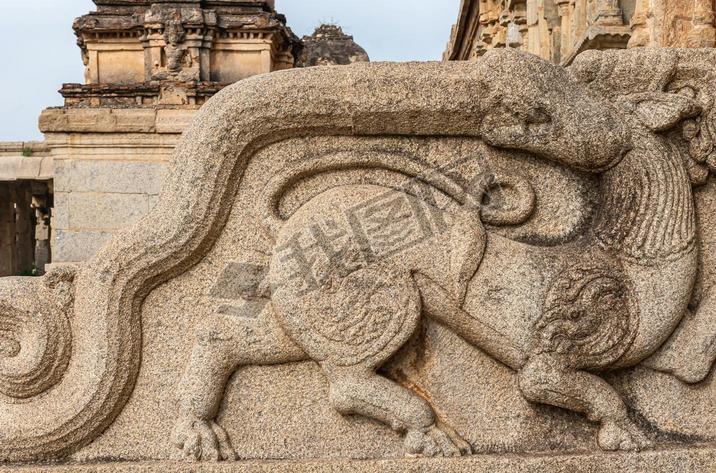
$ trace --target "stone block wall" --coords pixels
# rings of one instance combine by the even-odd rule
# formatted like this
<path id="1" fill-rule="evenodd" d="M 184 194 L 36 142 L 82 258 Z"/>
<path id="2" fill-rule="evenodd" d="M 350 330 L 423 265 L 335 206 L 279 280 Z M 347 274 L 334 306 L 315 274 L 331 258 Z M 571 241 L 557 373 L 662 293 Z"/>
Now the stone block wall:
<path id="1" fill-rule="evenodd" d="M 40 126 L 47 139 L 54 164 L 54 177 L 53 264 L 64 264 L 87 260 L 119 230 L 137 221 L 154 206 L 160 193 L 167 164 L 184 127 L 196 111 L 195 109 L 113 109 L 66 108 L 45 110 L 40 119 Z"/>

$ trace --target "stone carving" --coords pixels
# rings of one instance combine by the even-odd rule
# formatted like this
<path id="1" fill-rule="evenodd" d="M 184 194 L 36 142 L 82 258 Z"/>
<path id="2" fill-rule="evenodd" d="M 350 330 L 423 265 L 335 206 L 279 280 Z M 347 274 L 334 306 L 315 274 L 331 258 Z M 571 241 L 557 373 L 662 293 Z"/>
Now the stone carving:
<path id="1" fill-rule="evenodd" d="M 713 0 L 472 0 L 463 0 L 444 57 L 448 60 L 469 60 L 480 56 L 489 49 L 508 46 L 523 50 L 564 65 L 570 64 L 578 54 L 587 50 L 623 49 L 629 47 L 684 47 L 703 48 L 716 46 L 716 27 Z"/>
<path id="2" fill-rule="evenodd" d="M 71 355 L 72 336 L 68 316 L 72 303 L 71 283 L 74 276 L 71 270 L 63 269 L 52 272 L 41 282 L 33 280 L 32 285 L 35 292 L 33 298 L 20 297 L 26 288 L 22 287 L 25 283 L 19 279 L 13 279 L 3 286 L 2 301 L 13 300 L 12 305 L 4 301 L 0 307 L 4 316 L 0 321 L 0 352 L 2 359 L 0 366 L 0 393 L 12 399 L 23 400 L 39 395 L 57 383 L 66 369 Z"/>
<path id="3" fill-rule="evenodd" d="M 166 43 L 165 50 L 166 58 L 167 62 L 166 66 L 167 70 L 170 75 L 177 76 L 184 66 L 186 57 L 189 61 L 188 66 L 191 67 L 191 58 L 187 56 L 187 52 L 185 48 L 181 46 L 185 38 L 185 31 L 180 21 L 169 21 L 165 23 L 164 38 Z"/>
<path id="4" fill-rule="evenodd" d="M 363 447 L 345 457 L 373 458 L 392 455 L 457 456 L 487 449 L 466 422 L 451 414 L 451 402 L 467 408 L 479 399 L 459 387 L 473 382 L 456 371 L 440 393 L 426 389 L 412 372 L 428 372 L 436 361 L 421 356 L 421 335 L 440 330 L 435 349 L 457 351 L 449 336 L 466 341 L 473 359 L 514 371 L 512 388 L 571 437 L 557 448 L 592 448 L 584 431 L 604 450 L 640 450 L 662 442 L 666 431 L 660 416 L 674 400 L 643 404 L 638 387 L 627 387 L 644 370 L 695 385 L 689 403 L 709 403 L 710 373 L 716 354 L 716 323 L 711 278 L 700 263 L 712 251 L 694 192 L 713 169 L 713 51 L 657 50 L 582 54 L 568 70 L 515 50 L 491 51 L 475 64 L 360 64 L 345 68 L 317 68 L 249 79 L 222 91 L 203 108 L 176 152 L 171 175 L 157 208 L 144 221 L 112 241 L 85 265 L 37 280 L 1 280 L 0 460 L 37 461 L 70 455 L 79 460 L 103 458 L 218 460 L 273 457 L 236 447 L 242 427 L 232 421 L 231 394 L 251 374 L 240 366 L 319 366 L 327 384 L 308 417 L 318 423 L 326 403 L 371 438 L 393 439 L 380 423 L 402 435 L 402 447 Z M 581 413 L 597 425 L 594 431 L 579 418 L 538 406 L 549 405 Z M 494 369 L 478 380 L 488 390 L 502 382 Z M 143 447 L 135 455 L 124 436 Z M 258 400 L 266 418 L 274 408 Z M 344 454 L 331 451 L 317 455 L 331 459 Z"/>
<path id="5" fill-rule="evenodd" d="M 516 312 L 481 299 L 481 292 L 468 287 L 493 272 L 504 273 L 509 266 L 522 266 L 511 243 L 494 237 L 487 248 L 479 208 L 484 196 L 462 197 L 463 207 L 449 235 L 398 253 L 396 257 L 376 257 L 360 230 L 356 230 L 351 209 L 385 198 L 381 187 L 347 186 L 313 197 L 283 224 L 269 209 L 267 218 L 276 243 L 271 252 L 268 286 L 254 296 L 270 297 L 272 302 L 252 327 L 222 322 L 199 341 L 185 376 L 184 416 L 192 422 L 179 424 L 176 441 L 189 458 L 233 457 L 225 436 L 216 434 L 217 425 L 204 425 L 214 417 L 227 375 L 239 366 L 309 358 L 320 362 L 331 384 L 331 402 L 340 412 L 371 416 L 406 434 L 406 452 L 425 455 L 465 453 L 464 442 L 451 430 L 441 430 L 429 405 L 417 395 L 376 375 L 375 371 L 411 337 L 421 312 L 455 330 L 459 335 L 520 372 L 520 389 L 528 399 L 575 410 L 602 424 L 598 442 L 603 449 L 640 449 L 650 444 L 628 417 L 626 407 L 614 390 L 591 372 L 637 364 L 652 354 L 666 340 L 685 312 L 696 271 L 695 226 L 690 183 L 680 155 L 655 134 L 699 113 L 699 104 L 683 95 L 642 95 L 639 107 L 626 106 L 626 119 L 609 109 L 584 117 L 586 128 L 597 128 L 606 121 L 631 126 L 631 136 L 617 125 L 609 150 L 573 147 L 576 143 L 562 141 L 556 125 L 560 114 L 535 97 L 527 111 L 514 102 L 525 99 L 515 92 L 507 95 L 499 82 L 485 92 L 491 105 L 483 122 L 483 139 L 496 146 L 554 151 L 553 160 L 601 174 L 601 206 L 589 239 L 577 247 L 544 250 L 563 262 L 580 261 L 552 276 L 540 268 L 536 270 L 553 281 L 547 293 L 537 287 L 512 304 L 544 301 L 541 314 Z M 489 321 L 504 318 L 512 327 L 527 323 L 511 336 L 494 331 Z M 324 261 L 312 261 L 301 251 L 306 244 L 323 247 Z M 349 235 L 345 241 L 330 241 L 316 220 L 331 221 L 333 234 Z M 505 256 L 481 267 L 483 252 L 491 249 Z M 541 70 L 531 90 L 548 93 L 540 82 L 552 74 Z M 526 71 L 543 64 L 530 57 L 520 57 Z M 406 194 L 396 196 L 408 208 L 421 206 Z M 518 334 L 534 330 L 532 343 L 526 347 Z M 499 223 L 520 224 L 532 212 L 530 208 L 517 219 Z M 331 216 L 349 213 L 348 221 L 336 224 Z M 595 106 L 583 99 L 581 113 Z M 464 305 L 478 308 L 478 314 L 461 310 Z M 274 203 L 281 198 L 271 194 L 266 201 Z M 492 69 L 499 71 L 502 63 L 496 59 Z M 526 76 L 517 76 L 515 82 L 523 85 Z M 711 359 L 706 359 L 703 366 L 710 369 Z"/>
<path id="6" fill-rule="evenodd" d="M 151 80 L 197 81 L 201 80 L 200 61 L 198 48 L 190 48 L 191 42 L 187 43 L 187 30 L 185 26 L 191 27 L 203 23 L 204 18 L 201 12 L 189 10 L 161 10 L 156 5 L 145 13 L 145 22 L 161 31 L 160 37 L 163 43 L 162 51 L 157 61 L 152 66 Z M 149 32 L 146 37 L 153 36 Z"/>

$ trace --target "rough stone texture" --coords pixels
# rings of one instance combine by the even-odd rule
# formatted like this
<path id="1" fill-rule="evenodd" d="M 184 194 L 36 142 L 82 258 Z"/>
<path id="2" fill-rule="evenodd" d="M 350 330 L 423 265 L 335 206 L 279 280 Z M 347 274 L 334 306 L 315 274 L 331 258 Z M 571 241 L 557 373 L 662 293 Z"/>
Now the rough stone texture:
<path id="1" fill-rule="evenodd" d="M 57 226 L 53 229 L 53 264 L 63 264 L 85 260 L 95 253 L 110 240 L 114 232 L 110 231 L 97 231 L 90 229 L 66 230 L 59 226 L 59 221 L 55 221 Z"/>
<path id="2" fill-rule="evenodd" d="M 568 70 L 515 50 L 491 51 L 476 63 L 367 64 L 288 71 L 252 78 L 223 90 L 202 109 L 178 146 L 162 195 L 155 209 L 80 266 L 58 268 L 41 279 L 0 279 L 0 459 L 34 463 L 61 457 L 65 468 L 167 470 L 171 458 L 207 462 L 177 467 L 210 471 L 291 468 L 301 471 L 659 471 L 707 471 L 714 459 L 716 302 L 713 290 L 713 212 L 715 51 L 654 49 L 582 54 Z M 403 459 L 404 455 L 455 457 L 443 459 Z"/>
<path id="3" fill-rule="evenodd" d="M 492 0 L 462 0 L 459 15 L 444 55 L 445 60 L 469 60 L 480 56 L 490 49 L 506 47 L 521 49 L 558 63 L 570 64 L 578 54 L 586 50 L 622 49 L 628 47 L 656 46 L 665 47 L 716 47 L 716 27 L 713 0 Z"/>
<path id="4" fill-rule="evenodd" d="M 692 1 L 678 0 L 664 0 L 656 2 L 643 0 L 636 0 L 635 5 L 635 12 L 631 22 L 632 34 L 629 47 L 652 46 L 689 47 L 716 47 L 716 27 L 715 4 L 710 0 L 696 0 Z"/>
<path id="5" fill-rule="evenodd" d="M 323 24 L 316 29 L 313 34 L 302 38 L 303 48 L 296 65 L 300 67 L 307 67 L 321 65 L 346 65 L 358 62 L 369 62 L 369 57 L 365 50 L 353 41 L 353 37 L 345 34 L 339 26 L 328 24 Z"/>
<path id="6" fill-rule="evenodd" d="M 293 473 L 363 473 L 367 472 L 400 473 L 449 473 L 460 472 L 483 473 L 529 473 L 549 471 L 555 473 L 605 473 L 609 472 L 640 473 L 647 471 L 657 471 L 661 473 L 702 473 L 711 471 L 716 458 L 713 448 L 693 448 L 681 450 L 675 449 L 613 455 L 593 454 L 516 456 L 481 455 L 456 459 L 448 458 L 433 458 L 386 460 L 369 460 L 269 461 L 247 461 L 232 463 L 194 463 L 163 461 L 159 462 L 129 462 L 109 464 L 92 463 L 88 464 L 51 465 L 17 468 L 0 466 L 0 472 L 55 473 L 90 473 L 118 472 L 145 473 L 183 472 L 230 473 L 273 473 L 277 471 L 289 471 Z"/>
<path id="7" fill-rule="evenodd" d="M 162 162 L 77 160 L 75 160 L 77 161 L 62 161 L 55 169 L 54 187 L 56 192 L 84 192 L 107 193 L 140 194 L 159 194 L 165 168 Z"/>

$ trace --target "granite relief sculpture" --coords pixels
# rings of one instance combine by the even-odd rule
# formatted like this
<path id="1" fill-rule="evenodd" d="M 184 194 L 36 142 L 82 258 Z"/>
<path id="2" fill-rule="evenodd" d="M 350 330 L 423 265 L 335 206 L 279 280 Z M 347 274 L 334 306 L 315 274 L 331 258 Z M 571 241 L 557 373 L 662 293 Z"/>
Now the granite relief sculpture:
<path id="1" fill-rule="evenodd" d="M 226 461 L 226 468 L 249 461 L 318 459 L 377 469 L 371 460 L 449 462 L 450 471 L 510 471 L 525 462 L 593 462 L 598 471 L 639 471 L 640 465 L 676 464 L 687 457 L 692 472 L 713 462 L 716 329 L 713 259 L 716 250 L 715 191 L 710 174 L 716 171 L 715 51 L 662 49 L 582 53 L 568 69 L 516 50 L 491 51 L 473 64 L 368 64 L 289 71 L 247 79 L 225 89 L 203 107 L 175 154 L 172 170 L 156 210 L 81 266 L 57 268 L 42 279 L 0 279 L 0 460 L 10 462 L 62 461 L 80 465 L 114 458 L 126 461 Z"/>

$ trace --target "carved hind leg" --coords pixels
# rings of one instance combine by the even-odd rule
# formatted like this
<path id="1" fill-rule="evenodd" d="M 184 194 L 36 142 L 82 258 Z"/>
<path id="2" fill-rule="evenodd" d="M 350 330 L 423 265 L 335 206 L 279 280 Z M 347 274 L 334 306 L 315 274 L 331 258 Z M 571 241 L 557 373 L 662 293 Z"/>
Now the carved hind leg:
<path id="1" fill-rule="evenodd" d="M 599 446 L 605 450 L 638 450 L 649 446 L 650 442 L 629 418 L 626 406 L 618 394 L 607 382 L 593 374 L 567 367 L 557 356 L 550 354 L 540 354 L 530 358 L 526 365 L 519 371 L 519 386 L 525 398 L 533 402 L 548 404 L 586 414 L 588 419 L 601 424 L 598 439 Z"/>
<path id="2" fill-rule="evenodd" d="M 644 365 L 655 370 L 670 373 L 685 383 L 697 383 L 703 381 L 710 373 L 716 359 L 716 290 L 711 288 L 699 305 L 694 314 L 687 313 L 680 325 L 672 336 L 658 352 L 643 362 Z"/>
<path id="3" fill-rule="evenodd" d="M 437 422 L 433 411 L 428 403 L 414 392 L 375 373 L 372 368 L 362 366 L 338 367 L 322 364 L 330 380 L 330 402 L 337 411 L 344 415 L 357 414 L 378 420 L 388 425 L 398 432 L 405 434 L 405 448 L 408 455 L 443 456 L 457 456 L 470 453 L 471 449 L 470 445 L 458 436 L 452 429 Z"/>
<path id="4" fill-rule="evenodd" d="M 303 360 L 307 356 L 283 332 L 272 316 L 271 304 L 267 304 L 257 318 L 248 318 L 215 314 L 199 323 L 197 327 L 196 342 L 179 388 L 179 416 L 172 436 L 180 458 L 190 460 L 234 460 L 236 456 L 226 432 L 215 422 L 229 377 L 241 366 L 277 364 Z"/>

